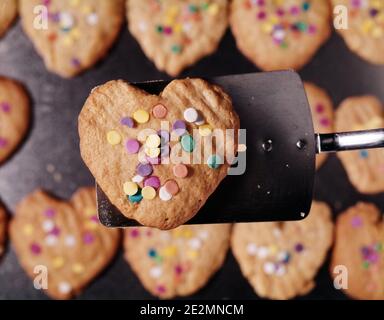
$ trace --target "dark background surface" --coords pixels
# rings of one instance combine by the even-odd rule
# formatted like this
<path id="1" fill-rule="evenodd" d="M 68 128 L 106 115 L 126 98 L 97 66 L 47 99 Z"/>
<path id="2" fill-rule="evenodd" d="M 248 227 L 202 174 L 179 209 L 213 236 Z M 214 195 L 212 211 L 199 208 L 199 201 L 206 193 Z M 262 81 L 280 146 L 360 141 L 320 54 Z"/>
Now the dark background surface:
<path id="1" fill-rule="evenodd" d="M 0 42 L 0 74 L 17 79 L 25 84 L 31 95 L 33 111 L 33 121 L 29 135 L 20 149 L 7 163 L 0 168 L 0 197 L 11 212 L 22 198 L 36 188 L 41 187 L 62 198 L 68 198 L 80 186 L 93 184 L 93 179 L 81 160 L 78 150 L 77 117 L 87 96 L 92 88 L 109 80 L 119 78 L 134 82 L 156 79 L 169 79 L 166 75 L 157 71 L 151 62 L 146 59 L 135 40 L 131 37 L 125 27 L 116 44 L 107 57 L 94 68 L 71 80 L 65 80 L 46 71 L 42 61 L 34 50 L 32 44 L 22 31 L 18 22 Z M 331 96 L 336 106 L 347 96 L 365 94 L 374 94 L 384 101 L 384 68 L 371 65 L 366 63 L 349 51 L 339 36 L 333 34 L 331 38 L 312 60 L 300 73 L 304 80 L 311 81 L 326 89 Z M 384 195 L 366 196 L 357 193 L 348 182 L 345 172 L 337 158 L 333 154 L 318 172 L 316 179 L 315 199 L 326 201 L 332 208 L 335 216 L 358 201 L 374 202 L 384 211 Z M 124 260 L 121 251 L 110 265 L 77 299 L 109 298 L 138 299 L 153 298 L 141 285 Z M 184 72 L 181 76 L 211 77 L 220 75 L 246 73 L 258 71 L 236 48 L 232 35 L 228 31 L 217 52 Z M 257 298 L 249 284 L 242 276 L 239 267 L 230 252 L 223 267 L 204 288 L 189 298 L 196 299 L 253 299 Z M 32 284 L 19 265 L 10 244 L 0 264 L 0 299 L 43 299 L 47 298 L 44 294 L 34 289 Z M 317 286 L 310 294 L 299 299 L 321 299 L 325 298 L 346 299 L 342 293 L 334 289 L 328 272 L 329 260 L 321 269 L 316 278 Z M 55 166 L 54 174 L 46 169 Z"/>

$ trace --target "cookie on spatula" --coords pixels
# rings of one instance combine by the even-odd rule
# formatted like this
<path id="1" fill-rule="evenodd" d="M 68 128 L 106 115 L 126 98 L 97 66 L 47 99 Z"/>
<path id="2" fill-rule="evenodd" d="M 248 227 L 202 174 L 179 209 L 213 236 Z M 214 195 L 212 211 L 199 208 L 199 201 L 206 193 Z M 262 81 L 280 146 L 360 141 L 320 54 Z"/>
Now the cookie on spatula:
<path id="1" fill-rule="evenodd" d="M 65 78 L 72 77 L 91 67 L 105 56 L 117 37 L 124 19 L 124 0 L 89 0 L 73 1 L 51 0 L 20 0 L 20 12 L 23 28 L 44 60 L 46 67 L 51 71 Z M 40 14 L 42 19 L 47 18 L 47 25 L 36 25 L 36 12 Z M 45 11 L 35 10 L 44 5 Z"/>
<path id="2" fill-rule="evenodd" d="M 81 155 L 99 185 L 111 202 L 115 206 L 127 217 L 133 219 L 146 226 L 167 229 L 174 228 L 186 222 L 196 214 L 226 175 L 237 149 L 237 134 L 239 127 L 239 119 L 233 109 L 230 97 L 219 87 L 200 79 L 173 80 L 158 96 L 149 94 L 123 81 L 112 81 L 94 89 L 87 100 L 79 117 L 79 130 Z"/>
<path id="3" fill-rule="evenodd" d="M 78 294 L 111 262 L 118 248 L 120 235 L 118 229 L 107 229 L 99 223 L 96 211 L 95 188 L 82 188 L 77 191 L 69 202 L 59 201 L 39 190 L 29 195 L 18 205 L 15 215 L 10 224 L 10 237 L 20 263 L 26 272 L 31 278 L 35 278 L 34 268 L 41 265 L 46 267 L 48 272 L 48 287 L 45 292 L 51 297 L 57 299 L 68 299 Z"/>
<path id="4" fill-rule="evenodd" d="M 164 71 L 173 76 L 179 74 L 184 68 L 193 64 L 203 57 L 213 53 L 217 48 L 219 43 L 227 28 L 228 22 L 227 14 L 228 6 L 228 0 L 160 0 L 127 0 L 127 10 L 129 29 L 132 34 L 137 40 L 145 53 L 155 64 L 159 70 Z"/>
<path id="5" fill-rule="evenodd" d="M 23 86 L 17 82 L 0 76 L 0 164 L 6 160 L 15 150 L 18 147 L 25 135 L 29 126 L 30 114 L 29 98 Z"/>
<path id="6" fill-rule="evenodd" d="M 232 233 L 231 247 L 243 273 L 259 296 L 271 299 L 289 299 L 306 294 L 314 288 L 315 284 L 314 279 L 318 270 L 325 261 L 328 250 L 332 244 L 333 238 L 333 227 L 330 208 L 324 203 L 314 201 L 309 217 L 301 221 L 293 222 L 276 222 L 241 224 L 236 224 Z"/>
<path id="7" fill-rule="evenodd" d="M 2 37 L 8 29 L 14 20 L 17 14 L 17 0 L 2 0 L 0 3 L 0 37 Z"/>
<path id="8" fill-rule="evenodd" d="M 342 275 L 348 279 L 348 288 L 343 288 L 344 292 L 353 298 L 358 299 L 367 299 L 384 300 L 384 225 L 382 219 L 382 214 L 376 206 L 372 204 L 360 202 L 347 210 L 338 217 L 336 225 L 336 238 L 334 247 L 330 272 L 333 277 L 340 274 L 334 272 L 339 265 L 349 273 Z"/>
<path id="9" fill-rule="evenodd" d="M 220 268 L 224 261 L 229 247 L 230 232 L 231 226 L 227 225 L 197 225 L 181 226 L 173 230 L 164 231 L 151 228 L 129 228 L 125 230 L 124 246 L 125 250 L 125 258 L 141 281 L 145 288 L 154 295 L 164 299 L 169 299 L 178 296 L 186 296 L 192 294 L 204 286 L 212 275 Z"/>

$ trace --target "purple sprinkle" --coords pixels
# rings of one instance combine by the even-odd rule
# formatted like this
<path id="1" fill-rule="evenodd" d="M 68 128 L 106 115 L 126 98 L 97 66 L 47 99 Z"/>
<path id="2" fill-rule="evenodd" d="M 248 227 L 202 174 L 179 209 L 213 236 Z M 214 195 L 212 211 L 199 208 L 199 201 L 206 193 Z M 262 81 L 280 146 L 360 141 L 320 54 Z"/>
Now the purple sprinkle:
<path id="1" fill-rule="evenodd" d="M 181 136 L 185 134 L 186 132 L 186 126 L 185 122 L 181 120 L 178 120 L 174 122 L 173 127 L 173 131 L 174 131 L 176 135 Z"/>
<path id="2" fill-rule="evenodd" d="M 135 228 L 131 230 L 130 235 L 132 238 L 137 238 L 139 235 L 139 230 L 136 228 Z"/>
<path id="3" fill-rule="evenodd" d="M 164 130 L 159 130 L 158 133 L 159 137 L 160 135 L 161 142 L 161 146 L 163 146 L 169 143 L 170 139 L 170 135 L 168 131 Z"/>
<path id="4" fill-rule="evenodd" d="M 364 245 L 361 249 L 361 252 L 364 258 L 367 258 L 369 256 L 370 252 L 370 251 L 369 247 L 365 246 Z"/>
<path id="5" fill-rule="evenodd" d="M 94 237 L 93 234 L 92 234 L 88 232 L 83 235 L 83 240 L 85 244 L 90 244 L 94 241 Z"/>
<path id="6" fill-rule="evenodd" d="M 297 6 L 293 6 L 290 8 L 290 12 L 292 15 L 296 15 L 300 13 L 300 8 Z"/>
<path id="7" fill-rule="evenodd" d="M 159 285 L 157 288 L 157 290 L 160 294 L 165 293 L 166 290 L 164 286 L 163 285 Z"/>
<path id="8" fill-rule="evenodd" d="M 356 7 L 360 7 L 361 5 L 361 0 L 353 0 L 352 1 L 351 0 L 352 6 Z"/>
<path id="9" fill-rule="evenodd" d="M 266 13 L 264 11 L 260 11 L 257 16 L 258 19 L 261 20 L 265 19 L 266 17 Z"/>
<path id="10" fill-rule="evenodd" d="M 134 122 L 132 118 L 128 117 L 123 117 L 121 120 L 121 124 L 125 126 L 129 126 L 127 127 L 132 128 L 134 127 Z"/>
<path id="11" fill-rule="evenodd" d="M 152 174 L 153 170 L 153 168 L 151 164 L 142 164 L 142 163 L 137 166 L 136 171 L 140 176 L 146 177 Z"/>
<path id="12" fill-rule="evenodd" d="M 282 8 L 278 8 L 276 12 L 277 15 L 281 17 L 284 16 L 285 13 L 283 9 Z"/>
<path id="13" fill-rule="evenodd" d="M 161 163 L 161 159 L 159 157 L 155 158 L 153 158 L 146 156 L 146 160 L 152 165 L 159 165 Z"/>
<path id="14" fill-rule="evenodd" d="M 98 217 L 99 216 L 95 215 L 91 217 L 91 221 L 95 222 L 96 223 L 100 222 L 99 221 Z"/>
<path id="15" fill-rule="evenodd" d="M 353 217 L 351 223 L 352 227 L 356 228 L 361 227 L 363 223 L 362 219 L 358 216 L 354 216 L 356 217 Z"/>
<path id="16" fill-rule="evenodd" d="M 72 65 L 76 68 L 78 68 L 82 65 L 81 64 L 80 60 L 76 58 L 72 58 L 71 61 Z"/>
<path id="17" fill-rule="evenodd" d="M 58 13 L 49 13 L 48 16 L 49 19 L 54 22 L 57 23 L 60 21 L 60 14 Z"/>
<path id="18" fill-rule="evenodd" d="M 175 273 L 178 275 L 180 275 L 183 271 L 182 267 L 179 265 L 178 264 L 175 268 Z"/>
<path id="19" fill-rule="evenodd" d="M 135 154 L 139 152 L 140 146 L 139 142 L 135 139 L 131 139 L 126 142 L 126 148 L 128 153 L 131 154 Z"/>
<path id="20" fill-rule="evenodd" d="M 299 253 L 303 251 L 304 247 L 301 243 L 297 243 L 295 246 L 295 251 Z"/>
<path id="21" fill-rule="evenodd" d="M 61 231 L 60 230 L 56 225 L 49 233 L 49 234 L 57 237 L 59 236 Z"/>
<path id="22" fill-rule="evenodd" d="M 154 188 L 157 189 L 159 188 L 161 184 L 160 179 L 156 176 L 152 176 L 144 180 L 144 186 L 149 186 Z"/>
<path id="23" fill-rule="evenodd" d="M 56 213 L 54 209 L 50 208 L 48 208 L 44 213 L 44 215 L 48 218 L 52 218 L 54 217 Z"/>
<path id="24" fill-rule="evenodd" d="M 0 136 L 0 148 L 5 148 L 7 146 L 8 142 L 5 138 L 1 138 Z"/>
<path id="25" fill-rule="evenodd" d="M 265 4 L 265 0 L 257 0 L 257 5 L 260 6 L 264 6 Z"/>
<path id="26" fill-rule="evenodd" d="M 325 127 L 328 127 L 330 124 L 330 122 L 328 118 L 323 118 L 320 120 L 320 124 Z"/>
<path id="27" fill-rule="evenodd" d="M 377 9 L 373 8 L 369 10 L 371 11 L 369 12 L 371 17 L 375 17 L 379 12 Z"/>
<path id="28" fill-rule="evenodd" d="M 368 255 L 368 260 L 369 262 L 374 264 L 378 262 L 379 258 L 379 255 L 375 252 L 371 252 L 369 256 Z"/>
<path id="29" fill-rule="evenodd" d="M 35 255 L 39 255 L 41 252 L 42 251 L 40 246 L 38 244 L 34 243 L 32 243 L 30 247 L 31 252 Z"/>
<path id="30" fill-rule="evenodd" d="M 10 112 L 11 108 L 10 104 L 6 102 L 4 102 L 0 104 L 0 107 L 3 112 L 8 113 Z"/>

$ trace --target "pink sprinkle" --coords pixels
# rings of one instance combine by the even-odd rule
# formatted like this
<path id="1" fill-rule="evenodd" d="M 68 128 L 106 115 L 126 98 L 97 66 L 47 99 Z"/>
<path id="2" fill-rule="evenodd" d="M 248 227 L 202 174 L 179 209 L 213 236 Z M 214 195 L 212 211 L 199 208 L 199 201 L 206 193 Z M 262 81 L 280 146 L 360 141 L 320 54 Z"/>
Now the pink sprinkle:
<path id="1" fill-rule="evenodd" d="M 51 1 L 52 0 L 43 0 L 43 5 L 48 6 L 50 5 Z"/>
<path id="2" fill-rule="evenodd" d="M 309 25 L 308 30 L 309 34 L 315 34 L 317 31 L 317 27 L 314 25 Z"/>
<path id="3" fill-rule="evenodd" d="M 362 3 L 361 0 L 352 0 L 351 2 L 352 6 L 356 8 L 360 8 Z"/>
<path id="4" fill-rule="evenodd" d="M 157 287 L 157 292 L 161 294 L 163 294 L 167 291 L 166 290 L 165 286 L 161 285 L 160 285 L 158 286 Z"/>
<path id="5" fill-rule="evenodd" d="M 363 223 L 361 218 L 358 216 L 354 216 L 352 219 L 351 223 L 352 227 L 356 228 L 361 227 Z"/>
<path id="6" fill-rule="evenodd" d="M 283 9 L 282 8 L 278 8 L 276 11 L 276 14 L 280 17 L 284 16 L 285 13 Z"/>
<path id="7" fill-rule="evenodd" d="M 54 209 L 48 208 L 50 209 L 47 209 L 44 213 L 45 216 L 49 218 L 53 218 L 54 217 L 56 213 Z"/>
<path id="8" fill-rule="evenodd" d="M 5 148 L 7 146 L 8 142 L 5 138 L 1 138 L 0 136 L 0 148 Z"/>
<path id="9" fill-rule="evenodd" d="M 157 189 L 159 188 L 161 184 L 160 179 L 156 176 L 152 176 L 144 180 L 144 186 L 149 186 L 154 188 Z"/>
<path id="10" fill-rule="evenodd" d="M 257 0 L 257 5 L 260 6 L 264 6 L 265 4 L 265 0 Z"/>
<path id="11" fill-rule="evenodd" d="M 139 230 L 136 228 L 135 228 L 131 230 L 130 235 L 132 238 L 136 238 L 139 237 Z"/>
<path id="12" fill-rule="evenodd" d="M 316 111 L 317 113 L 321 113 L 324 112 L 324 106 L 322 104 L 318 104 L 316 107 Z"/>
<path id="13" fill-rule="evenodd" d="M 0 104 L 0 107 L 3 112 L 8 113 L 10 112 L 11 108 L 10 104 L 6 102 L 4 102 Z"/>
<path id="14" fill-rule="evenodd" d="M 180 275 L 183 271 L 182 267 L 179 265 L 178 264 L 175 268 L 175 273 L 178 275 Z"/>
<path id="15" fill-rule="evenodd" d="M 49 233 L 49 234 L 54 236 L 57 237 L 59 236 L 61 231 L 60 230 L 56 225 Z"/>
<path id="16" fill-rule="evenodd" d="M 320 120 L 320 124 L 325 127 L 328 127 L 330 124 L 330 122 L 328 118 L 323 118 Z"/>
<path id="17" fill-rule="evenodd" d="M 258 19 L 260 20 L 264 20 L 266 17 L 266 13 L 264 11 L 260 11 L 257 16 Z"/>
<path id="18" fill-rule="evenodd" d="M 290 12 L 292 15 L 296 15 L 300 13 L 300 8 L 297 6 L 293 6 L 290 8 Z"/>
<path id="19" fill-rule="evenodd" d="M 146 237 L 151 237 L 152 235 L 152 231 L 151 230 L 147 230 L 146 235 L 148 236 Z"/>
<path id="20" fill-rule="evenodd" d="M 164 34 L 169 35 L 171 35 L 173 30 L 172 29 L 171 27 L 167 26 L 166 28 L 165 26 L 163 30 Z"/>
<path id="21" fill-rule="evenodd" d="M 85 244 L 90 244 L 94 241 L 94 237 L 93 234 L 92 234 L 88 232 L 84 234 L 83 239 L 83 240 Z"/>
<path id="22" fill-rule="evenodd" d="M 42 251 L 40 246 L 38 244 L 34 243 L 32 243 L 30 247 L 31 252 L 35 255 L 39 255 L 41 252 Z"/>
<path id="23" fill-rule="evenodd" d="M 91 221 L 96 222 L 94 223 L 98 223 L 99 222 L 98 217 L 99 216 L 95 215 L 91 217 Z"/>
<path id="24" fill-rule="evenodd" d="M 158 156 L 158 158 L 153 158 L 146 156 L 146 160 L 151 164 L 153 165 L 157 165 L 160 164 L 161 160 Z"/>

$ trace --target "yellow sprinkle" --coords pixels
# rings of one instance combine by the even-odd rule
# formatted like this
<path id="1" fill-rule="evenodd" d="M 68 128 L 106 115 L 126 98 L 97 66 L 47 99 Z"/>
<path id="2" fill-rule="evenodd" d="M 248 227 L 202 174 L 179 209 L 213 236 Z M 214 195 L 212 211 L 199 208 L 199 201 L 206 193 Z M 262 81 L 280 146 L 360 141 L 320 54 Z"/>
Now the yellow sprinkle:
<path id="1" fill-rule="evenodd" d="M 384 2 L 383 4 L 382 0 L 371 0 L 371 4 L 370 4 L 372 8 L 376 9 L 380 10 L 378 9 L 384 8 Z"/>
<path id="2" fill-rule="evenodd" d="M 29 224 L 28 224 L 24 226 L 23 229 L 23 233 L 28 236 L 32 235 L 34 230 L 34 229 L 33 225 Z"/>
<path id="3" fill-rule="evenodd" d="M 92 8 L 90 6 L 84 5 L 81 10 L 83 14 L 88 14 L 92 12 Z"/>
<path id="4" fill-rule="evenodd" d="M 73 39 L 69 36 L 67 36 L 63 38 L 63 42 L 64 46 L 67 46 L 68 47 L 73 45 Z"/>
<path id="5" fill-rule="evenodd" d="M 79 4 L 79 0 L 70 0 L 70 5 L 73 6 L 78 6 Z"/>
<path id="6" fill-rule="evenodd" d="M 265 33 L 271 33 L 273 29 L 273 25 L 269 23 L 263 23 L 261 27 L 262 31 Z"/>
<path id="7" fill-rule="evenodd" d="M 149 113 L 146 111 L 142 109 L 140 109 L 135 112 L 134 111 L 133 117 L 138 123 L 143 124 L 149 121 Z"/>
<path id="8" fill-rule="evenodd" d="M 193 236 L 193 232 L 189 229 L 185 229 L 187 230 L 184 230 L 183 235 L 185 238 L 191 238 Z"/>
<path id="9" fill-rule="evenodd" d="M 168 14 L 172 16 L 176 16 L 178 14 L 179 10 L 178 6 L 174 5 L 172 5 L 168 10 Z"/>
<path id="10" fill-rule="evenodd" d="M 275 245 L 271 245 L 270 247 L 269 245 L 269 250 L 271 254 L 271 255 L 275 255 L 277 252 L 278 251 L 278 247 Z"/>
<path id="11" fill-rule="evenodd" d="M 123 186 L 124 192 L 125 194 L 130 196 L 135 195 L 138 191 L 138 185 L 136 183 L 132 182 L 125 182 Z"/>
<path id="12" fill-rule="evenodd" d="M 141 193 L 144 199 L 151 200 L 155 198 L 156 196 L 156 191 L 153 187 L 147 186 L 142 189 Z"/>
<path id="13" fill-rule="evenodd" d="M 166 16 L 164 20 L 164 24 L 168 26 L 170 26 L 174 24 L 174 18 L 170 16 Z"/>
<path id="14" fill-rule="evenodd" d="M 94 221 L 86 221 L 84 224 L 85 229 L 88 230 L 96 230 L 98 228 L 98 224 Z"/>
<path id="15" fill-rule="evenodd" d="M 156 134 L 152 134 L 147 137 L 146 142 L 147 147 L 151 148 L 155 148 L 159 147 L 159 146 L 161 142 L 160 137 Z"/>
<path id="16" fill-rule="evenodd" d="M 279 21 L 278 17 L 275 15 L 274 15 L 270 17 L 269 22 L 273 24 L 277 24 Z"/>
<path id="17" fill-rule="evenodd" d="M 174 29 L 175 33 L 179 33 L 182 32 L 182 31 L 183 28 L 181 24 L 176 24 L 174 27 Z"/>
<path id="18" fill-rule="evenodd" d="M 191 259 L 194 259 L 198 257 L 198 251 L 194 250 L 191 250 L 187 251 L 187 257 Z"/>
<path id="19" fill-rule="evenodd" d="M 219 11 L 219 5 L 216 3 L 214 3 L 210 5 L 208 9 L 209 14 L 213 16 L 217 15 Z"/>
<path id="20" fill-rule="evenodd" d="M 161 151 L 160 148 L 145 148 L 145 152 L 148 157 L 153 158 L 157 158 L 160 154 Z"/>
<path id="21" fill-rule="evenodd" d="M 81 34 L 79 28 L 73 28 L 70 33 L 70 34 L 74 40 L 78 40 L 79 39 Z"/>
<path id="22" fill-rule="evenodd" d="M 107 133 L 107 141 L 112 145 L 116 145 L 120 144 L 122 139 L 120 135 L 117 131 L 113 130 Z"/>
<path id="23" fill-rule="evenodd" d="M 57 257 L 52 260 L 52 264 L 55 269 L 57 269 L 61 268 L 64 264 L 64 258 L 59 256 L 60 257 Z"/>
<path id="24" fill-rule="evenodd" d="M 166 247 L 162 250 L 162 254 L 167 257 L 172 257 L 176 255 L 177 253 L 177 248 L 174 246 L 168 246 Z"/>
<path id="25" fill-rule="evenodd" d="M 87 207 L 84 211 L 85 212 L 85 216 L 87 217 L 91 217 L 95 215 L 96 214 L 96 210 L 95 209 L 91 207 Z"/>
<path id="26" fill-rule="evenodd" d="M 173 236 L 176 238 L 178 238 L 182 236 L 182 230 L 180 229 L 174 229 L 173 231 L 172 229 Z"/>
<path id="27" fill-rule="evenodd" d="M 372 33 L 372 37 L 377 38 L 381 38 L 384 34 L 383 29 L 380 27 L 376 27 L 372 30 L 371 35 Z"/>
<path id="28" fill-rule="evenodd" d="M 374 26 L 374 22 L 371 20 L 365 20 L 361 26 L 361 28 L 364 33 L 370 33 Z"/>
<path id="29" fill-rule="evenodd" d="M 79 263 L 75 263 L 72 267 L 72 271 L 77 274 L 79 274 L 83 273 L 85 268 L 84 267 L 83 265 Z"/>
<path id="30" fill-rule="evenodd" d="M 212 134 L 212 130 L 211 126 L 206 124 L 207 125 L 203 125 L 199 127 L 199 134 L 204 137 L 209 136 Z"/>

